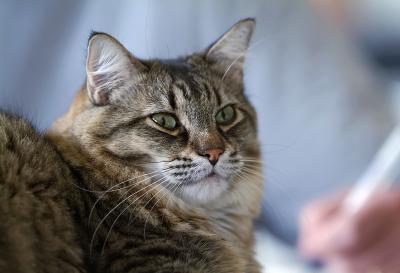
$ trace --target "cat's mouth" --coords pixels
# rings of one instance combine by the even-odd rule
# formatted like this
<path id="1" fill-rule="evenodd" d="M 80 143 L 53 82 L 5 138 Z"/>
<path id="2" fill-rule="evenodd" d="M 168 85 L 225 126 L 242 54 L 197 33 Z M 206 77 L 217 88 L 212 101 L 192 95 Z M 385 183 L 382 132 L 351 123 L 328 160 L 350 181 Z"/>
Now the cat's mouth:
<path id="1" fill-rule="evenodd" d="M 211 171 L 210 173 L 201 178 L 197 179 L 189 179 L 180 182 L 179 186 L 191 186 L 201 184 L 206 184 L 219 183 L 222 177 L 215 172 L 216 171 Z"/>

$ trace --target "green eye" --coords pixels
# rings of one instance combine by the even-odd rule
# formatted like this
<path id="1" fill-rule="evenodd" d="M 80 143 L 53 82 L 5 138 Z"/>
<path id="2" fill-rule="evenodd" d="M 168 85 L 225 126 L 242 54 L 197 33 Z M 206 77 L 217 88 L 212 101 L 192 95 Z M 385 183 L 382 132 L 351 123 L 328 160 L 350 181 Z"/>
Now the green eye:
<path id="1" fill-rule="evenodd" d="M 229 105 L 225 107 L 217 113 L 216 118 L 216 122 L 221 125 L 227 125 L 235 120 L 235 111 L 233 107 Z"/>
<path id="2" fill-rule="evenodd" d="M 151 116 L 151 119 L 160 126 L 166 129 L 171 130 L 175 130 L 178 125 L 176 118 L 172 115 L 167 113 L 158 113 Z"/>

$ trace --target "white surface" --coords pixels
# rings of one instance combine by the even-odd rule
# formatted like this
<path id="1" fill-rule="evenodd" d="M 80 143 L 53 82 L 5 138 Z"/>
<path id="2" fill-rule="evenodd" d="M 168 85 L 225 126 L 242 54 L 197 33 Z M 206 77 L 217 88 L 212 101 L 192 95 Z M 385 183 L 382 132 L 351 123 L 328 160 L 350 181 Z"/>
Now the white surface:
<path id="1" fill-rule="evenodd" d="M 262 264 L 263 268 L 263 273 L 323 273 L 321 272 L 328 273 L 327 272 L 318 270 L 314 270 L 308 267 L 301 259 L 294 250 L 287 246 L 283 244 L 272 236 L 266 232 L 256 232 L 256 248 L 257 260 Z"/>
<path id="2" fill-rule="evenodd" d="M 393 131 L 378 152 L 374 159 L 369 166 L 366 171 L 352 190 L 345 201 L 345 205 L 348 210 L 352 212 L 358 211 L 368 200 L 373 193 L 379 189 L 386 190 L 390 185 L 392 181 L 394 181 L 399 173 L 400 163 L 400 125 L 393 130 Z"/>

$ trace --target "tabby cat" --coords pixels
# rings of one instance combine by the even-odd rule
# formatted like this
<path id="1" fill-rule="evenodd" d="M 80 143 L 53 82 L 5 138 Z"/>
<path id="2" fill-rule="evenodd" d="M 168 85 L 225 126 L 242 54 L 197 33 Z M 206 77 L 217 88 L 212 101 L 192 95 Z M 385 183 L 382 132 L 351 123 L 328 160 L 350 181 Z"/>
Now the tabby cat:
<path id="1" fill-rule="evenodd" d="M 259 266 L 254 257 L 252 222 L 259 212 L 262 186 L 256 116 L 243 91 L 243 64 L 255 23 L 253 19 L 241 20 L 207 49 L 183 58 L 168 60 L 141 60 L 132 55 L 116 39 L 105 33 L 93 33 L 89 40 L 86 66 L 87 78 L 67 113 L 56 121 L 43 138 L 37 134 L 22 121 L 4 116 L 0 119 L 0 165 L 0 231 L 7 237 L 0 239 L 0 272 L 230 272 L 259 272 Z M 20 271 L 4 271 L 18 264 Z"/>

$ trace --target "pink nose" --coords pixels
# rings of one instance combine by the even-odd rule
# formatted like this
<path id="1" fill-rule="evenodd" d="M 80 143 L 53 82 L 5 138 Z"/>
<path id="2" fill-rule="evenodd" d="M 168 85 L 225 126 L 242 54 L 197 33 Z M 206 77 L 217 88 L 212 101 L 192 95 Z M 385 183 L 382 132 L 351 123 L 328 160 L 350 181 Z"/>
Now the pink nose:
<path id="1" fill-rule="evenodd" d="M 210 149 L 205 151 L 204 156 L 207 156 L 211 164 L 214 165 L 216 164 L 218 160 L 220 155 L 224 152 L 224 150 L 219 148 L 213 148 L 215 149 Z"/>

